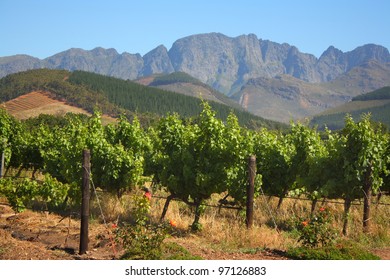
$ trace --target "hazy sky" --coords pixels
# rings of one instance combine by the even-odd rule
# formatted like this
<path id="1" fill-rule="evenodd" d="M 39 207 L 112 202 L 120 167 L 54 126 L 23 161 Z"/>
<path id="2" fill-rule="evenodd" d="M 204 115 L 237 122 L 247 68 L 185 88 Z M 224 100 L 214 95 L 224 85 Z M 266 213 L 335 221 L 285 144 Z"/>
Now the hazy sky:
<path id="1" fill-rule="evenodd" d="M 390 48 L 390 0 L 327 0 L 323 1 L 309 0 L 241 0 L 237 1 L 223 0 L 198 0 L 192 1 L 162 0 L 110 0 L 106 1 L 96 0 L 0 0 L 0 57 L 18 54 L 26 54 L 41 58 L 44 58 L 73 47 L 89 50 L 97 47 L 114 48 L 119 52 L 140 53 L 142 56 L 162 43 L 169 49 L 176 39 L 195 34 L 214 32 L 219 32 L 231 37 L 253 33 L 260 39 L 269 40 L 279 43 L 288 43 L 297 47 L 300 51 L 313 54 L 318 57 L 331 45 L 345 52 L 368 43 L 374 43 Z"/>

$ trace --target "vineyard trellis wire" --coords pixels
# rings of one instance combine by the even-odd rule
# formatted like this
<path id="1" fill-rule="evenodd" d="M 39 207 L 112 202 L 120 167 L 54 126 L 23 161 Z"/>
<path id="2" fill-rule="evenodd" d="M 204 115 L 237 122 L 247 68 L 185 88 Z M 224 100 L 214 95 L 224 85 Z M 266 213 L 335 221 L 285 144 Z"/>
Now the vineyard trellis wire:
<path id="1" fill-rule="evenodd" d="M 227 205 L 222 203 L 215 205 L 205 203 L 201 203 L 202 206 L 219 208 L 222 209 L 227 209 L 236 210 L 240 211 L 246 209 L 242 206 Z M 0 178 L 7 179 L 7 178 L 15 180 L 18 179 L 23 179 L 32 180 L 41 184 L 45 182 L 44 180 L 30 177 L 26 176 L 5 175 L 1 172 Z M 322 199 L 322 203 L 339 204 L 343 204 L 345 203 L 340 201 L 329 199 Z M 299 197 L 285 196 L 286 199 L 290 199 L 306 201 L 312 201 L 312 199 L 308 198 Z M 376 205 L 390 206 L 390 203 L 386 203 L 375 201 L 371 202 Z M 268 197 L 272 197 L 272 195 L 265 195 L 263 188 L 260 188 L 261 194 L 260 194 L 263 198 Z M 167 200 L 168 197 L 154 195 L 153 197 L 159 199 Z M 362 204 L 361 200 L 359 200 L 359 203 L 353 202 L 350 205 L 361 206 Z M 106 192 L 103 190 L 96 190 L 95 188 L 94 193 L 96 194 L 99 192 Z M 271 211 L 268 204 L 267 205 L 269 214 L 272 216 Z M 40 173 L 44 173 L 46 170 L 39 170 Z M 181 201 L 181 199 L 175 198 L 172 200 Z M 188 201 L 187 204 L 194 206 L 196 206 Z M 31 166 L 39 164 L 29 163 Z M 389 195 L 389 193 L 383 192 L 384 195 Z M 73 215 L 78 214 L 77 212 L 73 212 Z M 91 178 L 92 185 L 95 186 Z M 25 208 L 33 210 L 27 207 Z M 3 171 L 4 173 L 4 168 Z M 4 161 L 4 157 L 3 158 Z"/>
<path id="2" fill-rule="evenodd" d="M 12 162 L 16 168 L 21 167 L 46 168 L 44 172 L 66 184 L 77 184 L 81 181 L 80 170 L 81 164 L 78 160 L 80 149 L 87 147 L 93 150 L 94 179 L 96 184 L 109 191 L 116 191 L 119 196 L 137 184 L 141 176 L 149 176 L 156 175 L 168 192 L 184 201 L 192 200 L 198 207 L 213 194 L 227 192 L 241 205 L 245 204 L 244 180 L 247 175 L 244 166 L 248 154 L 255 154 L 258 159 L 257 166 L 257 175 L 261 176 L 262 188 L 256 187 L 256 196 L 262 191 L 267 195 L 279 197 L 279 207 L 284 197 L 298 191 L 314 202 L 323 198 L 336 199 L 344 199 L 347 206 L 380 190 L 382 184 L 387 191 L 389 186 L 389 156 L 390 149 L 388 133 L 373 125 L 367 117 L 356 123 L 346 117 L 346 128 L 340 133 L 327 132 L 322 135 L 314 129 L 301 124 L 292 124 L 291 129 L 282 133 L 265 129 L 257 131 L 249 131 L 239 126 L 235 117 L 231 115 L 226 122 L 217 119 L 209 106 L 205 102 L 203 112 L 194 120 L 185 120 L 175 114 L 161 119 L 157 126 L 142 130 L 138 121 L 129 122 L 122 118 L 115 125 L 102 126 L 99 113 L 85 120 L 75 117 L 66 117 L 66 126 L 56 126 L 52 129 L 47 125 L 43 124 L 34 128 L 26 128 L 0 111 L 1 135 L 0 151 L 6 151 L 8 162 Z M 40 163 L 33 167 L 34 155 Z M 346 217 L 349 209 L 345 207 Z M 77 193 L 73 192 L 72 196 L 77 197 Z M 371 201 L 366 199 L 364 205 Z"/>
<path id="3" fill-rule="evenodd" d="M 15 180 L 20 179 L 24 179 L 31 180 L 37 182 L 41 184 L 44 183 L 44 180 L 36 178 L 30 176 L 10 175 L 4 175 L 4 167 L 3 169 L 3 173 L 0 173 L 0 178 L 7 179 L 7 178 Z M 227 205 L 223 203 L 217 204 L 219 205 L 205 203 L 201 203 L 202 206 L 218 208 L 236 210 L 242 210 L 245 208 L 242 206 Z M 312 201 L 312 199 L 308 198 L 292 196 L 285 196 L 285 199 L 291 199 L 305 201 Z M 329 199 L 322 199 L 322 203 L 339 204 L 343 204 L 345 203 L 340 201 Z M 94 193 L 96 194 L 99 192 L 110 192 L 100 189 L 96 189 L 93 181 L 91 177 L 91 183 L 94 187 Z M 390 203 L 380 202 L 376 201 L 371 202 L 376 205 L 390 206 Z M 263 188 L 260 188 L 261 193 L 260 196 L 269 198 L 274 196 L 265 194 Z M 155 195 L 152 197 L 159 199 L 165 200 L 169 197 Z M 351 205 L 359 206 L 363 205 L 360 199 L 359 202 L 360 203 L 352 202 Z M 390 195 L 390 192 L 382 192 L 383 195 Z M 177 201 L 183 201 L 177 198 L 173 198 L 172 200 Z M 39 173 L 45 173 L 45 170 L 38 170 Z M 32 210 L 34 209 L 26 207 L 26 209 Z M 9 206 L 11 204 L 2 203 Z M 31 166 L 35 163 L 29 163 Z M 75 212 L 71 214 L 78 214 Z M 187 204 L 191 205 L 188 201 Z M 2 158 L 4 162 L 4 157 L 2 157 Z M 56 174 L 51 174 L 54 175 Z"/>
<path id="4" fill-rule="evenodd" d="M 108 226 L 103 210 L 101 206 L 98 193 L 101 192 L 106 192 L 102 190 L 97 190 L 93 181 L 93 177 L 89 177 L 89 181 L 91 182 L 92 189 L 98 202 L 98 204 L 104 223 L 104 224 L 110 235 L 111 233 Z M 224 209 L 241 211 L 245 208 L 241 206 L 229 206 L 221 204 L 221 203 L 217 205 L 213 204 L 206 203 L 202 203 L 202 206 Z M 261 196 L 262 200 L 265 201 L 267 207 L 270 215 L 273 220 L 274 225 L 276 230 L 280 233 L 272 213 L 271 208 L 266 198 L 269 197 L 263 193 L 259 196 Z M 43 183 L 44 181 L 34 178 L 29 177 L 7 176 L 8 178 L 17 179 L 27 179 L 38 182 Z M 291 199 L 305 201 L 312 201 L 308 198 L 296 197 L 292 197 L 286 196 L 285 199 Z M 323 199 L 322 202 L 323 203 L 343 204 L 343 202 L 332 200 Z M 169 198 L 165 196 L 154 195 L 153 198 L 165 200 Z M 115 244 L 111 235 L 110 237 L 113 248 L 114 256 L 116 253 Z M 390 203 L 373 202 L 373 204 L 381 205 L 386 206 L 390 206 Z M 71 212 L 73 213 L 68 215 L 70 215 L 82 217 L 83 215 L 78 212 Z M 352 203 L 352 205 L 362 206 L 362 202 L 358 203 Z M 82 252 L 80 248 L 81 253 L 85 251 L 85 246 Z M 176 199 L 172 199 L 175 200 L 180 201 L 182 200 Z M 254 209 L 260 209 L 255 206 Z M 90 172 L 86 171 L 89 176 Z M 86 169 L 83 166 L 83 171 Z"/>

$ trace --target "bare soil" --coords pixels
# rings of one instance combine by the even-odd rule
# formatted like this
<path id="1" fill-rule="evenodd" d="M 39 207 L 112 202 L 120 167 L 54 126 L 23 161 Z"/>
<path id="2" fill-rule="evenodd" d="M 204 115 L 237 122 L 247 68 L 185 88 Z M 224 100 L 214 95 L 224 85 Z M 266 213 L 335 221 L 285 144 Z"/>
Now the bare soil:
<path id="1" fill-rule="evenodd" d="M 89 250 L 86 254 L 78 255 L 80 227 L 80 221 L 69 216 L 67 217 L 45 212 L 35 212 L 28 210 L 24 212 L 15 214 L 9 206 L 5 205 L 0 205 L 0 259 L 17 260 L 58 260 L 81 259 L 97 259 L 101 260 L 114 259 L 119 252 L 113 246 L 113 238 L 111 230 L 100 224 L 91 224 L 89 228 Z"/>
<path id="2" fill-rule="evenodd" d="M 80 220 L 69 216 L 61 216 L 56 214 L 44 212 L 35 212 L 28 210 L 16 214 L 8 205 L 0 204 L 0 259 L 7 260 L 59 260 L 86 259 L 105 260 L 118 259 L 123 253 L 119 247 L 115 244 L 112 232 L 111 225 L 105 226 L 96 222 L 91 222 L 89 226 L 89 250 L 87 254 L 79 255 L 79 249 Z M 172 237 L 167 239 L 168 242 L 173 242 L 182 246 L 189 251 L 195 256 L 199 256 L 204 259 L 221 260 L 267 259 L 287 259 L 283 256 L 283 252 L 273 251 L 265 251 L 248 253 L 240 252 L 225 252 L 217 250 L 211 248 L 195 235 L 189 235 L 185 237 Z"/>
<path id="3" fill-rule="evenodd" d="M 14 212 L 8 205 L 0 204 L 0 260 L 71 260 L 78 259 L 107 260 L 118 259 L 123 253 L 114 241 L 111 225 L 106 226 L 96 222 L 92 221 L 89 226 L 89 250 L 86 254 L 80 255 L 79 250 L 80 220 L 71 216 L 63 216 L 46 212 L 36 212 L 28 210 L 24 212 L 15 214 Z M 285 260 L 284 252 L 277 250 L 267 250 L 267 249 L 250 252 L 230 251 L 222 251 L 218 249 L 214 249 L 210 244 L 206 244 L 203 239 L 195 234 L 189 234 L 182 237 L 178 236 L 174 236 L 167 239 L 168 242 L 173 242 L 182 246 L 196 256 L 210 260 Z M 390 248 L 373 249 L 373 253 L 386 260 L 390 260 Z"/>

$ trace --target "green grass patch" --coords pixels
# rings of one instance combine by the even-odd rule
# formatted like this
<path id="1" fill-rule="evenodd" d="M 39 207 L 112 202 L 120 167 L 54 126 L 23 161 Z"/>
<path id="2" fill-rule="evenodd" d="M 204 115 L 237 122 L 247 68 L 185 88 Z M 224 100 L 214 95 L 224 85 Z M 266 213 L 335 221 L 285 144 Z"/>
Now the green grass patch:
<path id="1" fill-rule="evenodd" d="M 202 258 L 198 256 L 192 255 L 190 252 L 180 245 L 172 242 L 168 242 L 163 244 L 162 248 L 163 254 L 162 259 L 169 260 L 202 260 Z"/>
<path id="2" fill-rule="evenodd" d="M 287 252 L 287 257 L 294 259 L 301 260 L 380 260 L 380 257 L 373 254 L 357 243 L 350 241 L 343 241 L 331 246 L 314 248 L 304 247 L 305 246 L 300 247 L 290 248 Z"/>

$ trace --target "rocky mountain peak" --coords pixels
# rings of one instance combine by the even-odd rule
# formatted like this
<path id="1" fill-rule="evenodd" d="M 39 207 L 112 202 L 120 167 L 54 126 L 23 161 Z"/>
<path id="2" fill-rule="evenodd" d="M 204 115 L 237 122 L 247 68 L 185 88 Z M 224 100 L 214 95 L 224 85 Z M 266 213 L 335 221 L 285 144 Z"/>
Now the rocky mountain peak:
<path id="1" fill-rule="evenodd" d="M 270 78 L 280 75 L 287 74 L 304 81 L 313 83 L 330 81 L 358 66 L 363 65 L 369 61 L 374 60 L 381 64 L 390 62 L 389 51 L 384 47 L 372 44 L 365 45 L 345 53 L 331 45 L 318 59 L 313 55 L 300 52 L 298 48 L 285 43 L 281 44 L 267 40 L 259 39 L 255 34 L 243 35 L 232 38 L 220 33 L 207 33 L 184 37 L 175 41 L 169 50 L 162 44 L 144 55 L 124 53 L 120 54 L 114 49 L 106 49 L 99 47 L 89 51 L 81 49 L 73 48 L 42 60 L 29 57 L 15 57 L 0 58 L 0 77 L 19 71 L 43 67 L 60 69 L 89 71 L 125 79 L 134 79 L 147 75 L 158 73 L 184 72 L 228 95 L 235 94 L 249 79 L 260 77 Z"/>
<path id="2" fill-rule="evenodd" d="M 169 57 L 167 48 L 163 45 L 161 45 L 149 52 L 143 56 L 144 63 L 144 67 L 142 70 L 142 76 L 148 76 L 157 73 L 170 73 L 174 72 L 174 69 L 172 65 L 171 61 Z"/>
<path id="3" fill-rule="evenodd" d="M 113 48 L 105 49 L 101 47 L 97 47 L 92 50 L 91 49 L 91 54 L 97 56 L 117 56 L 118 54 L 118 52 Z"/>
<path id="4" fill-rule="evenodd" d="M 347 57 L 348 55 L 349 69 L 362 64 L 365 63 L 370 60 L 375 60 L 381 63 L 383 63 L 390 62 L 390 55 L 388 49 L 387 49 L 382 46 L 377 45 L 373 44 L 366 44 L 366 45 L 358 47 L 355 49 L 351 51 L 346 53 Z"/>

